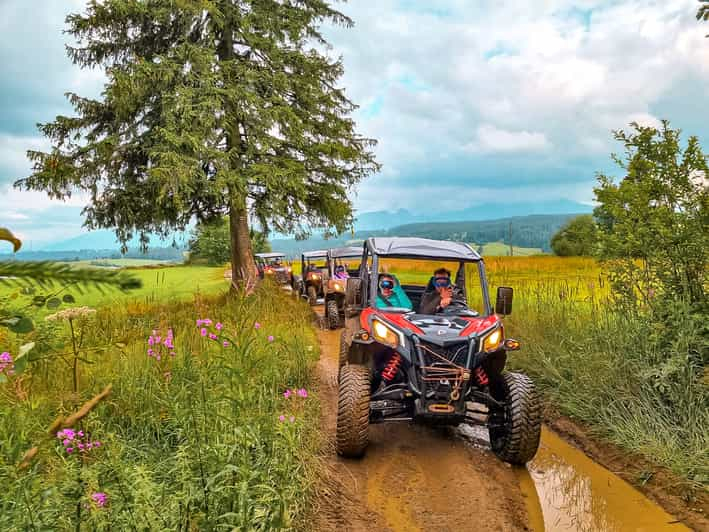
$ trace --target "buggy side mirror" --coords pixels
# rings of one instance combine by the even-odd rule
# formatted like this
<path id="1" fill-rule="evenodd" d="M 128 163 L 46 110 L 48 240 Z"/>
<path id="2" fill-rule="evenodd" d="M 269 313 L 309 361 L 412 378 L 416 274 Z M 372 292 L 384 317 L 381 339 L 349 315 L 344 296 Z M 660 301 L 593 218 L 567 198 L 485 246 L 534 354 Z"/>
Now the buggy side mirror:
<path id="1" fill-rule="evenodd" d="M 495 313 L 501 315 L 510 315 L 512 311 L 513 293 L 513 289 L 510 287 L 498 287 L 497 292 L 496 302 L 495 309 Z"/>

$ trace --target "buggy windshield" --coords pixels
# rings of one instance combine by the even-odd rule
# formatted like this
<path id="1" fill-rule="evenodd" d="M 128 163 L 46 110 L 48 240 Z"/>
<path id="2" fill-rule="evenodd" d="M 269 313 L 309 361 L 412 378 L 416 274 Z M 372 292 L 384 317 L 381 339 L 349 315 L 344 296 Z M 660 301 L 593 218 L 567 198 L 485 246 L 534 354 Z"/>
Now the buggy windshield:
<path id="1" fill-rule="evenodd" d="M 410 258 L 395 258 L 379 256 L 378 261 L 378 272 L 375 281 L 372 285 L 372 289 L 376 288 L 377 292 L 373 300 L 374 305 L 385 310 L 386 308 L 382 303 L 382 289 L 379 282 L 380 278 L 391 275 L 395 281 L 393 301 L 402 301 L 405 308 L 410 303 L 410 310 L 418 313 L 421 309 L 421 302 L 424 295 L 437 291 L 433 277 L 447 277 L 446 273 L 442 271 L 434 275 L 437 270 L 445 270 L 450 273 L 450 288 L 453 293 L 453 299 L 459 302 L 455 306 L 461 313 L 481 315 L 487 315 L 486 300 L 483 296 L 483 287 L 480 270 L 482 263 L 478 262 L 452 261 Z M 451 308 L 448 312 L 456 313 L 455 309 Z"/>

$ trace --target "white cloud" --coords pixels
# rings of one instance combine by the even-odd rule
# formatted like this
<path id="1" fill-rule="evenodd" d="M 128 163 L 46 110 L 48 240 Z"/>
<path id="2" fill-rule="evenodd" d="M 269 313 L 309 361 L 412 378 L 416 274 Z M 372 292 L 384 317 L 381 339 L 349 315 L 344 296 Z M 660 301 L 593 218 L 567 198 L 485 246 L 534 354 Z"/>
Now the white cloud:
<path id="1" fill-rule="evenodd" d="M 510 131 L 498 128 L 489 124 L 485 124 L 478 127 L 475 140 L 471 143 L 464 146 L 464 150 L 475 153 L 522 152 L 528 152 L 543 151 L 552 147 L 544 134 L 539 132 L 519 131 Z"/>

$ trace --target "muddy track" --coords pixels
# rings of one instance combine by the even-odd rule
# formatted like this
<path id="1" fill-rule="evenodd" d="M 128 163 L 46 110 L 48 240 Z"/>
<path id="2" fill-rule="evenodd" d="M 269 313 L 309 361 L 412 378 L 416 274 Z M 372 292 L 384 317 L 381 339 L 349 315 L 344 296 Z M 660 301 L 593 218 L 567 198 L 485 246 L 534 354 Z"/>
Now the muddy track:
<path id="1" fill-rule="evenodd" d="M 332 478 L 328 480 L 327 502 L 320 505 L 316 527 L 320 531 L 410 531 L 421 530 L 452 531 L 467 530 L 494 531 L 531 530 L 524 501 L 515 471 L 487 451 L 480 449 L 448 429 L 437 429 L 407 424 L 384 424 L 370 426 L 370 444 L 364 459 L 358 460 L 338 458 L 333 451 L 336 421 L 338 354 L 340 332 L 319 330 L 322 357 L 318 363 L 319 391 L 323 408 L 323 429 L 328 439 L 327 461 Z"/>
<path id="2" fill-rule="evenodd" d="M 594 459 L 612 466 L 604 453 L 590 453 L 593 459 L 576 447 L 545 427 L 539 451 L 527 468 L 513 468 L 497 459 L 489 450 L 486 429 L 479 427 L 463 427 L 459 429 L 440 429 L 408 424 L 385 424 L 370 426 L 370 444 L 365 458 L 358 460 L 338 458 L 335 452 L 338 359 L 340 331 L 325 331 L 321 307 L 316 307 L 321 357 L 318 363 L 318 389 L 322 404 L 322 429 L 326 442 L 324 453 L 324 477 L 321 482 L 313 526 L 317 532 L 451 530 L 609 531 L 631 530 L 676 532 L 688 529 L 681 521 L 696 530 L 708 530 L 706 516 L 699 508 L 692 511 L 678 500 L 664 505 L 680 519 L 668 513 L 615 474 L 598 464 Z M 661 502 L 668 502 L 662 497 L 652 497 Z"/>

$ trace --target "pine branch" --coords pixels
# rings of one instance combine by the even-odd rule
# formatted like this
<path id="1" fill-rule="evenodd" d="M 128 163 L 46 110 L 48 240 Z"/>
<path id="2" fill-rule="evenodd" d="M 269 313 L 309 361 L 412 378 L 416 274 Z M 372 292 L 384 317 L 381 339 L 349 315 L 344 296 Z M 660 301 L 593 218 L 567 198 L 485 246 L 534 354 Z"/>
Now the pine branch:
<path id="1" fill-rule="evenodd" d="M 105 271 L 93 268 L 77 269 L 65 264 L 45 261 L 0 261 L 0 284 L 38 285 L 44 287 L 59 284 L 76 284 L 84 286 L 115 288 L 125 291 L 142 287 L 142 281 L 133 275 L 119 271 Z"/>

